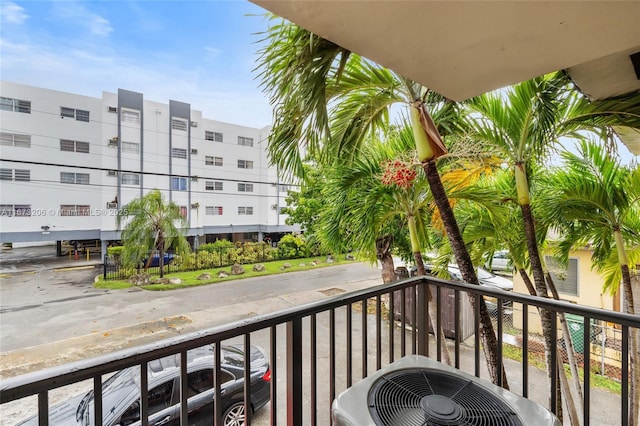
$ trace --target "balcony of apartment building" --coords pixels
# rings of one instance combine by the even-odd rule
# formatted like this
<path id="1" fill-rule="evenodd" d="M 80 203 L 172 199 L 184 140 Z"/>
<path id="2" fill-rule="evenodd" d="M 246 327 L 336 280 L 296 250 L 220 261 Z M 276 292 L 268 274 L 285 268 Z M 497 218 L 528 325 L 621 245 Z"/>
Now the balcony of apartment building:
<path id="1" fill-rule="evenodd" d="M 75 392 L 92 393 L 90 416 L 78 418 L 82 424 L 120 424 L 113 417 L 113 400 L 102 396 L 102 383 L 119 370 L 134 366 L 138 374 L 139 424 L 164 424 L 156 418 L 147 372 L 151 372 L 158 359 L 175 354 L 179 371 L 174 392 L 176 418 L 171 424 L 191 425 L 189 410 L 196 397 L 188 389 L 187 352 L 206 345 L 219 348 L 229 344 L 262 346 L 270 366 L 270 402 L 254 413 L 246 402 L 244 424 L 328 425 L 333 424 L 422 424 L 434 407 L 433 396 L 443 397 L 435 405 L 436 419 L 455 422 L 434 424 L 554 424 L 554 414 L 562 409 L 565 420 L 568 416 L 566 407 L 557 407 L 558 374 L 546 374 L 543 338 L 530 327 L 539 309 L 548 310 L 557 326 L 551 329 L 550 370 L 568 369 L 566 339 L 560 327 L 560 317 L 572 318 L 570 335 L 579 367 L 580 393 L 572 390 L 581 424 L 626 424 L 630 407 L 630 343 L 640 324 L 637 316 L 424 276 L 349 292 L 341 292 L 337 285 L 333 296 L 299 306 L 109 354 L 6 379 L 0 385 L 0 403 L 15 404 L 30 400 L 31 414 L 40 413 L 37 425 L 57 424 L 45 414 L 60 400 L 69 399 Z M 492 384 L 488 373 L 478 308 L 482 302 L 488 307 L 496 337 L 498 383 Z M 214 395 L 224 395 L 220 356 L 212 361 Z M 216 416 L 208 424 L 222 425 L 222 398 L 213 398 Z M 245 376 L 251 373 L 251 354 L 244 352 Z M 598 383 L 606 378 L 617 390 L 602 390 Z M 251 386 L 243 385 L 244 401 L 253 400 Z M 418 374 L 420 379 L 398 377 L 403 371 Z M 443 348 L 447 347 L 450 358 L 448 366 Z M 500 389 L 508 383 L 509 391 Z"/>

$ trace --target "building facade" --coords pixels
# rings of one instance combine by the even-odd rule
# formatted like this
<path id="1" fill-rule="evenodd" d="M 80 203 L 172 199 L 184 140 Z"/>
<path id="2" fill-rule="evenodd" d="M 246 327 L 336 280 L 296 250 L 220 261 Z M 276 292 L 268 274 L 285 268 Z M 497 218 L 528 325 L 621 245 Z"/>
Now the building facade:
<path id="1" fill-rule="evenodd" d="M 194 246 L 223 237 L 235 240 L 262 240 L 266 235 L 300 231 L 298 227 L 287 226 L 281 211 L 285 205 L 286 191 L 296 187 L 280 181 L 276 169 L 269 166 L 266 151 L 269 127 L 258 129 L 203 118 L 201 111 L 193 110 L 188 103 L 171 100 L 165 104 L 144 99 L 144 94 L 121 89 L 116 93 L 103 92 L 101 99 L 3 81 L 0 85 L 0 243 L 94 240 L 101 242 L 101 252 L 106 253 L 107 243 L 121 238 L 115 222 L 118 211 L 130 201 L 158 188 L 166 199 L 176 203 L 190 224 L 186 233 Z"/>

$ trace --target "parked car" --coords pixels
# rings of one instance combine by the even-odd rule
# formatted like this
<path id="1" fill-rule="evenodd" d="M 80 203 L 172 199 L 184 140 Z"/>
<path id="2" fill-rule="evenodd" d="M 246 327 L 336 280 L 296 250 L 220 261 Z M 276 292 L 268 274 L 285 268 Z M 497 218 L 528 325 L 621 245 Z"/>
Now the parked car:
<path id="1" fill-rule="evenodd" d="M 513 291 L 513 282 L 509 279 L 498 276 L 482 268 L 477 268 L 476 270 L 478 279 L 481 286 L 496 288 L 506 291 Z M 457 281 L 463 281 L 462 274 L 457 265 L 449 265 L 447 268 L 451 279 Z M 485 296 L 485 302 L 490 313 L 497 313 L 497 307 L 495 298 Z M 509 301 L 504 301 L 503 306 L 503 313 L 508 314 L 512 313 L 512 303 Z M 425 267 L 427 274 L 432 274 L 433 269 L 433 265 L 425 265 Z M 416 270 L 414 266 L 411 271 L 411 276 L 415 275 Z"/>
<path id="2" fill-rule="evenodd" d="M 148 409 L 150 426 L 169 425 L 180 425 L 180 354 L 148 362 Z M 103 425 L 116 426 L 140 425 L 140 368 L 136 366 L 120 370 L 103 383 Z M 189 425 L 212 425 L 214 416 L 214 395 L 213 382 L 214 350 L 213 346 L 205 346 L 188 352 L 187 371 Z M 221 346 L 221 388 L 223 415 L 223 424 L 230 426 L 244 425 L 244 345 Z M 94 413 L 93 390 L 50 408 L 49 417 L 49 424 L 58 426 L 65 425 L 85 426 L 93 425 Z M 270 400 L 270 386 L 271 374 L 268 359 L 263 349 L 257 346 L 251 346 L 250 394 L 252 413 L 264 406 Z M 19 423 L 19 425 L 38 425 L 38 418 L 36 416 Z"/>
<path id="3" fill-rule="evenodd" d="M 147 262 L 149 262 L 148 267 L 159 267 L 160 265 L 160 257 L 158 253 L 156 253 L 151 257 L 150 262 L 149 259 L 144 259 L 142 263 L 143 265 L 147 266 Z M 166 266 L 170 264 L 174 259 L 175 255 L 171 253 L 164 253 L 163 258 L 163 265 Z"/>
<path id="4" fill-rule="evenodd" d="M 508 251 L 496 251 L 493 255 L 490 262 L 487 261 L 486 268 L 493 271 L 510 272 L 514 271 L 513 270 L 513 266 Z"/>

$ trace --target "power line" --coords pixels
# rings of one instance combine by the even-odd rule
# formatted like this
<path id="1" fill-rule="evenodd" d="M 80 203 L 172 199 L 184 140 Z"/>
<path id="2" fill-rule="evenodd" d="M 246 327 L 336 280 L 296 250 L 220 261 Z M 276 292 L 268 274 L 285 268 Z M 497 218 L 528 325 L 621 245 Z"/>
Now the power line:
<path id="1" fill-rule="evenodd" d="M 28 160 L 0 159 L 0 161 L 4 162 L 24 164 L 52 167 L 59 167 L 77 169 L 101 171 L 107 172 L 116 170 L 120 173 L 129 173 L 133 174 L 154 176 L 187 178 L 189 179 L 193 178 L 211 180 L 224 181 L 242 183 L 250 183 L 268 185 L 285 185 L 298 187 L 301 185 L 297 184 L 274 182 L 269 182 L 253 180 L 246 180 L 216 177 L 212 177 L 196 175 L 189 175 L 170 173 L 153 172 L 132 170 L 100 167 L 81 165 L 71 165 L 56 163 L 32 161 Z"/>

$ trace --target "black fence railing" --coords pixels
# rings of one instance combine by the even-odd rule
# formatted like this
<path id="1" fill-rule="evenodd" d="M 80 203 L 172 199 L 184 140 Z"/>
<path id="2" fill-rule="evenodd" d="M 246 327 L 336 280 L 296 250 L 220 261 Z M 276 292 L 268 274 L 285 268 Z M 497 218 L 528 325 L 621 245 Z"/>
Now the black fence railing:
<path id="1" fill-rule="evenodd" d="M 285 260 L 306 257 L 306 253 L 274 246 L 264 243 L 246 243 L 231 247 L 218 247 L 214 249 L 201 249 L 193 251 L 186 255 L 179 256 L 170 251 L 163 256 L 164 274 L 179 272 L 203 270 L 230 266 L 234 264 L 251 264 L 279 260 Z M 103 262 L 103 279 L 108 280 L 122 280 L 127 279 L 134 275 L 143 273 L 152 276 L 160 276 L 160 255 L 156 252 L 141 261 L 137 267 L 125 267 L 119 256 L 105 255 Z"/>
<path id="2" fill-rule="evenodd" d="M 503 366 L 515 398 L 525 398 L 539 403 L 554 413 L 559 412 L 556 404 L 557 374 L 548 376 L 544 368 L 535 364 L 536 343 L 534 331 L 538 307 L 550 311 L 555 320 L 563 313 L 583 317 L 582 339 L 586 346 L 591 339 L 593 319 L 620 330 L 619 363 L 622 372 L 618 391 L 601 391 L 594 386 L 597 375 L 592 367 L 591 350 L 583 350 L 581 368 L 582 398 L 578 400 L 583 425 L 626 425 L 629 411 L 630 377 L 630 342 L 638 333 L 640 317 L 510 292 L 425 277 L 415 277 L 389 285 L 383 285 L 343 294 L 308 304 L 90 359 L 2 380 L 0 384 L 0 403 L 7 414 L 9 405 L 28 397 L 37 397 L 31 412 L 39 415 L 39 425 L 56 424 L 49 422 L 50 393 L 62 391 L 65 397 L 70 397 L 72 392 L 62 390 L 70 385 L 83 388 L 95 401 L 89 425 L 117 424 L 121 419 L 113 419 L 112 400 L 101 398 L 103 381 L 119 369 L 136 366 L 140 376 L 136 380 L 141 404 L 135 409 L 142 425 L 152 424 L 147 420 L 156 413 L 150 402 L 152 361 L 170 355 L 178 355 L 181 374 L 175 383 L 177 424 L 190 424 L 189 410 L 193 398 L 188 388 L 187 354 L 190 350 L 206 345 L 220 346 L 231 342 L 262 346 L 270 363 L 270 404 L 253 413 L 250 386 L 244 382 L 245 424 L 332 425 L 331 404 L 339 394 L 363 379 L 411 354 L 425 355 L 441 362 L 445 346 L 452 354 L 451 366 L 484 380 L 488 377 L 481 345 L 479 314 L 462 300 L 471 297 L 477 307 L 481 298 L 498 300 L 496 321 L 498 363 Z M 436 301 L 438 324 L 442 327 L 450 316 L 454 333 L 450 339 L 426 333 L 430 307 L 426 300 L 428 286 Z M 557 371 L 564 366 L 562 357 L 556 357 L 560 328 L 552 328 L 551 369 Z M 214 395 L 221 395 L 220 357 L 216 357 L 211 367 L 214 372 Z M 214 398 L 216 410 L 212 423 L 222 425 L 221 398 Z M 472 321 L 472 335 L 462 337 L 463 321 Z M 513 311 L 509 320 L 502 310 L 503 301 L 510 301 Z M 507 328 L 518 336 L 512 341 L 505 337 Z M 445 308 L 445 298 L 454 300 L 450 308 Z M 535 424 L 536 419 L 526 418 L 522 424 Z M 369 408 L 365 405 L 351 408 L 360 412 Z M 251 360 L 245 355 L 245 372 Z M 469 316 L 463 312 L 472 309 Z"/>

